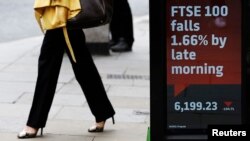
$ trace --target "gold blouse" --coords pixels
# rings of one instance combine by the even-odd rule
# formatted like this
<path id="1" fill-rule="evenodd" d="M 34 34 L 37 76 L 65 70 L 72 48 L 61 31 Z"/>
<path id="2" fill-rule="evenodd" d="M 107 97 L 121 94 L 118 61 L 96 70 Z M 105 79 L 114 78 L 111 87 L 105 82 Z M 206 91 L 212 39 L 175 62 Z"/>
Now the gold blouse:
<path id="1" fill-rule="evenodd" d="M 72 58 L 75 63 L 76 63 L 76 58 L 73 49 L 69 40 L 69 39 L 66 27 L 67 20 L 77 15 L 81 10 L 80 0 L 35 0 L 34 8 L 35 12 L 35 16 L 38 23 L 43 32 L 46 30 L 48 30 L 62 27 L 66 43 L 70 52 Z"/>
<path id="2" fill-rule="evenodd" d="M 38 22 L 43 30 L 56 29 L 54 28 L 64 27 L 66 26 L 67 20 L 73 17 L 79 13 L 81 9 L 80 0 L 35 0 L 34 7 L 36 17 L 38 21 Z"/>

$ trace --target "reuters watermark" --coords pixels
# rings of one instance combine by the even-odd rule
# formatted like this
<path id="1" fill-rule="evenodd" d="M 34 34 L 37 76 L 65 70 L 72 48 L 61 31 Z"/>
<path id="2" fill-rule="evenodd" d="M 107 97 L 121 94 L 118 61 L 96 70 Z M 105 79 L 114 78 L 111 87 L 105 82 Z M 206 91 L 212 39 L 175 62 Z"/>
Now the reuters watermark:
<path id="1" fill-rule="evenodd" d="M 247 131 L 234 131 L 231 129 L 228 131 L 221 131 L 218 129 L 212 129 L 212 136 L 242 136 L 243 137 L 247 135 Z"/>
<path id="2" fill-rule="evenodd" d="M 248 134 L 250 134 L 250 133 L 248 133 L 248 129 L 246 125 L 209 125 L 208 128 L 208 140 L 215 140 L 217 137 L 217 139 L 221 139 L 225 137 L 233 137 L 246 140 L 247 136 L 249 136 Z"/>

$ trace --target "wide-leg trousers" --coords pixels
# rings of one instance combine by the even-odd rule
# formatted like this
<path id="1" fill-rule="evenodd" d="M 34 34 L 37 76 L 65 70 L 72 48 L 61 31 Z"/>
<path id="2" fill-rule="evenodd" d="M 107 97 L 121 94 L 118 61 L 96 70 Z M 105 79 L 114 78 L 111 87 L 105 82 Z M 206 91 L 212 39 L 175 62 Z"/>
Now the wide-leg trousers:
<path id="1" fill-rule="evenodd" d="M 59 29 L 49 30 L 46 33 L 42 45 L 38 62 L 38 75 L 35 90 L 33 101 L 27 123 L 27 125 L 36 128 L 40 128 L 45 127 L 49 112 L 51 107 L 55 92 L 62 61 L 65 50 L 70 59 L 76 79 L 79 83 L 84 93 L 89 106 L 92 113 L 95 117 L 96 123 L 107 119 L 113 116 L 115 112 L 108 98 L 100 76 L 98 71 L 95 65 L 91 55 L 88 50 L 85 44 L 85 37 L 84 32 L 80 29 L 72 30 L 68 30 L 69 37 L 76 59 L 76 63 L 72 61 L 72 59 L 69 52 L 64 38 L 63 31 L 60 27 Z"/>

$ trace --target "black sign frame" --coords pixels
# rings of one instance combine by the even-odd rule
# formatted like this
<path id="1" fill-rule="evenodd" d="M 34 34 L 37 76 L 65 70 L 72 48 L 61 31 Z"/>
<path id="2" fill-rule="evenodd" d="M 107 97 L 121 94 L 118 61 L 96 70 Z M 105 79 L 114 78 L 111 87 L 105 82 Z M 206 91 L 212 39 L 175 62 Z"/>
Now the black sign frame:
<path id="1" fill-rule="evenodd" d="M 161 141 L 172 140 L 167 137 L 173 134 L 178 135 L 183 134 L 190 135 L 197 134 L 201 135 L 202 134 L 206 135 L 207 131 L 205 130 L 189 130 L 187 129 L 185 130 L 167 131 L 166 127 L 167 121 L 167 113 L 165 109 L 167 104 L 166 105 L 167 94 L 166 96 L 167 91 L 166 86 L 167 86 L 165 78 L 167 77 L 166 70 L 166 8 L 166 4 L 167 0 L 149 0 L 150 8 L 150 104 L 150 119 L 151 137 L 151 141 Z M 242 55 L 242 103 L 242 120 L 243 124 L 250 124 L 246 113 L 250 111 L 250 104 L 250 100 L 247 94 L 250 90 L 249 85 L 250 87 L 250 62 L 248 66 L 246 57 L 250 58 L 250 54 L 248 57 L 246 52 L 250 52 L 250 30 L 248 26 L 250 23 L 250 0 L 242 0 Z"/>

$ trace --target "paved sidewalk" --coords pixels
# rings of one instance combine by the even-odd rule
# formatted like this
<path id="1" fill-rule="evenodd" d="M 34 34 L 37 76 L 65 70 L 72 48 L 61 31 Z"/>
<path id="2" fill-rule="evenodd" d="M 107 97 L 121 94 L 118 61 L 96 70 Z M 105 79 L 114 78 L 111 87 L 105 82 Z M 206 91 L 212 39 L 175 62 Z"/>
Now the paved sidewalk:
<path id="1" fill-rule="evenodd" d="M 149 125 L 149 28 L 149 21 L 148 16 L 137 18 L 134 19 L 135 32 L 135 42 L 132 52 L 124 53 L 113 53 L 109 56 L 93 56 L 106 88 L 109 97 L 114 106 L 116 113 L 115 118 L 116 122 L 113 126 L 111 120 L 108 120 L 103 133 L 88 133 L 86 129 L 94 123 L 94 118 L 90 112 L 84 96 L 79 86 L 74 77 L 72 68 L 66 55 L 64 59 L 54 100 L 47 125 L 44 131 L 44 137 L 28 140 L 31 141 L 35 140 L 38 141 L 42 140 L 51 141 L 140 141 L 146 141 L 147 128 Z M 21 131 L 26 122 L 32 100 L 36 80 L 37 70 L 37 60 L 43 36 L 39 36 L 11 42 L 0 43 L 0 135 L 1 141 L 12 141 L 19 140 L 15 137 L 19 131 Z"/>

